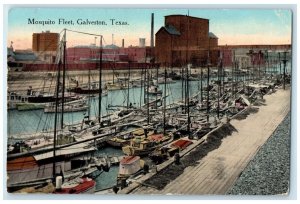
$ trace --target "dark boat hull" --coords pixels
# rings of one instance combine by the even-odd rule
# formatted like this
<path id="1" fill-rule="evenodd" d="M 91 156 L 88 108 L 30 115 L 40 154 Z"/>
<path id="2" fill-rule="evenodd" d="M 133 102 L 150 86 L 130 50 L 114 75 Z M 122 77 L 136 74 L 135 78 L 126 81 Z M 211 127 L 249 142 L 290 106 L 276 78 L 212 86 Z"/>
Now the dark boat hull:
<path id="1" fill-rule="evenodd" d="M 83 89 L 80 87 L 74 87 L 76 88 L 71 88 L 67 90 L 70 92 L 72 92 L 80 94 L 99 94 L 99 89 Z"/>

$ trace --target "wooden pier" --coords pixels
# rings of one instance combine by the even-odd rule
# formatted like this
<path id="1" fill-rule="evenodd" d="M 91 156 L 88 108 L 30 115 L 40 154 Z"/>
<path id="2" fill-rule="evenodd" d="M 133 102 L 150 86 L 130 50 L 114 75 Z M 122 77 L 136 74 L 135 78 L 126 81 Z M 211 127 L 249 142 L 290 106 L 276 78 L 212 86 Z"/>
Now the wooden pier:
<path id="1" fill-rule="evenodd" d="M 223 139 L 220 147 L 210 152 L 203 159 L 199 160 L 197 165 L 187 167 L 182 174 L 165 186 L 162 190 L 142 184 L 142 183 L 156 174 L 155 170 L 138 179 L 130 185 L 117 193 L 120 194 L 127 194 L 131 193 L 136 194 L 168 194 L 203 195 L 211 194 L 224 195 L 234 183 L 244 169 L 260 148 L 272 134 L 290 110 L 290 90 L 283 90 L 281 89 L 270 95 L 265 95 L 266 106 L 260 106 L 257 113 L 248 115 L 248 116 L 245 120 L 232 119 L 230 123 L 235 127 L 237 131 L 232 133 L 232 135 Z M 159 167 L 157 170 L 160 171 Z"/>

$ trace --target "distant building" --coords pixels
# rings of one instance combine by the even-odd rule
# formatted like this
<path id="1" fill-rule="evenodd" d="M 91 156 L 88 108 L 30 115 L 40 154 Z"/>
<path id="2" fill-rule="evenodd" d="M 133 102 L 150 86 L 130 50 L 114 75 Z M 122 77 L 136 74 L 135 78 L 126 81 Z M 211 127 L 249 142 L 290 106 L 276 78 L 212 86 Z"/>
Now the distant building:
<path id="1" fill-rule="evenodd" d="M 244 69 L 250 67 L 263 67 L 267 66 L 267 63 L 271 64 L 275 64 L 279 62 L 279 57 L 278 53 L 281 52 L 281 53 L 285 51 L 291 51 L 291 45 L 285 44 L 287 45 L 225 45 L 219 46 L 219 49 L 223 56 L 223 66 L 226 67 L 232 67 L 233 65 L 234 58 L 238 65 L 238 67 Z M 283 54 L 281 54 L 281 59 L 283 56 Z"/>
<path id="2" fill-rule="evenodd" d="M 59 41 L 59 33 L 52 33 L 49 31 L 44 31 L 46 32 L 38 33 L 33 33 L 32 38 L 32 51 L 38 55 L 39 59 L 45 62 L 49 63 L 53 63 L 55 60 L 55 58 L 57 53 Z"/>
<path id="3" fill-rule="evenodd" d="M 67 49 L 67 62 L 70 63 L 78 63 L 95 62 L 99 62 L 100 56 L 100 50 L 99 46 L 91 45 L 89 46 L 76 46 L 68 48 Z M 119 61 L 128 61 L 128 55 L 120 52 L 120 50 L 118 46 L 114 45 L 108 45 L 103 48 L 102 59 L 104 61 L 108 61 L 112 62 Z"/>
<path id="4" fill-rule="evenodd" d="M 158 30 L 156 34 L 155 45 L 155 52 L 156 62 L 168 66 L 182 66 L 188 63 L 190 63 L 197 66 L 201 65 L 212 64 L 216 64 L 218 56 L 218 38 L 214 34 L 209 32 L 209 20 L 207 19 L 200 18 L 182 15 L 170 15 L 165 17 L 165 25 Z M 210 60 L 208 62 L 208 55 Z"/>
<path id="5" fill-rule="evenodd" d="M 149 62 L 151 55 L 151 47 L 147 46 L 148 47 L 143 47 L 132 46 L 122 49 L 120 49 L 121 52 L 126 54 L 128 55 L 128 59 L 133 62 Z"/>
<path id="6" fill-rule="evenodd" d="M 24 64 L 33 63 L 39 63 L 38 57 L 30 50 L 14 50 L 13 47 L 9 47 L 11 48 L 7 48 L 7 61 L 8 69 L 11 70 L 16 71 L 20 71 L 23 69 L 24 65 Z"/>
<path id="7" fill-rule="evenodd" d="M 151 48 L 149 47 L 140 47 L 132 46 L 125 48 L 119 47 L 115 45 L 108 45 L 103 48 L 102 57 L 102 61 L 113 62 L 129 62 L 127 61 L 136 62 L 148 62 L 147 56 L 148 58 L 151 54 Z M 99 61 L 100 55 L 100 50 L 99 46 L 91 45 L 89 46 L 76 46 L 68 48 L 67 49 L 67 62 L 70 63 L 79 63 L 92 62 Z"/>
<path id="8" fill-rule="evenodd" d="M 144 48 L 146 43 L 144 42 L 146 41 L 145 38 L 139 38 L 139 47 L 143 48 L 143 46 Z"/>

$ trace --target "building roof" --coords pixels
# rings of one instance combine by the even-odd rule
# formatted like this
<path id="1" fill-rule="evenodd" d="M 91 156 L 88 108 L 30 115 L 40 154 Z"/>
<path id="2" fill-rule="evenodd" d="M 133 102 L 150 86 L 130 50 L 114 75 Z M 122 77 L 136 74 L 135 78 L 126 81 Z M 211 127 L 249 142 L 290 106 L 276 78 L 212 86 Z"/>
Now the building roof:
<path id="1" fill-rule="evenodd" d="M 97 46 L 93 44 L 89 45 L 77 45 L 70 48 L 98 48 L 101 46 Z"/>
<path id="2" fill-rule="evenodd" d="M 116 45 L 112 44 L 108 45 L 107 45 L 103 48 L 110 49 L 116 49 L 120 48 Z"/>
<path id="3" fill-rule="evenodd" d="M 174 26 L 170 25 L 168 25 L 161 27 L 157 32 L 157 33 L 161 31 L 160 30 L 164 29 L 166 32 L 172 35 L 182 35 L 180 33 Z"/>
<path id="4" fill-rule="evenodd" d="M 209 36 L 210 38 L 214 38 L 218 39 L 218 38 L 214 33 L 210 32 L 209 31 Z"/>
<path id="5" fill-rule="evenodd" d="M 32 61 L 37 60 L 37 56 L 33 53 L 26 53 L 17 52 L 13 53 L 16 55 L 13 56 L 16 61 Z"/>
<path id="6" fill-rule="evenodd" d="M 196 17 L 192 16 L 185 15 L 180 14 L 176 14 L 174 15 L 167 15 L 164 17 L 178 16 L 185 17 L 186 16 L 186 17 L 200 19 L 204 20 L 208 20 L 210 19 Z"/>
<path id="7" fill-rule="evenodd" d="M 13 48 L 7 48 L 7 55 L 10 56 L 14 56 L 15 55 L 13 51 Z"/>

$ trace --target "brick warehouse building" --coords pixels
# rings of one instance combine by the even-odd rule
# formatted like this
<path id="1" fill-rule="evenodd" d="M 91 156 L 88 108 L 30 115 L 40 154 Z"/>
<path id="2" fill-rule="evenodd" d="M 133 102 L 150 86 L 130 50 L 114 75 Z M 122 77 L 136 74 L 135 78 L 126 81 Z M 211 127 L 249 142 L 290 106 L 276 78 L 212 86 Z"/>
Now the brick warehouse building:
<path id="1" fill-rule="evenodd" d="M 114 45 L 115 46 L 108 45 L 103 48 L 103 52 L 102 57 L 103 61 L 120 62 L 129 62 L 127 61 L 135 62 L 144 63 L 148 61 L 146 58 L 151 55 L 151 47 L 140 47 L 132 46 L 124 48 L 120 48 Z M 80 63 L 91 62 L 99 60 L 99 54 L 100 50 L 98 46 L 92 45 L 88 46 L 76 46 L 68 48 L 67 49 L 67 62 L 70 63 Z"/>
<path id="2" fill-rule="evenodd" d="M 156 62 L 163 65 L 175 67 L 184 65 L 190 63 L 196 66 L 205 66 L 208 62 L 208 56 L 210 56 L 210 62 L 214 67 L 217 63 L 218 59 L 218 38 L 214 34 L 209 32 L 209 20 L 207 19 L 200 18 L 182 15 L 170 15 L 165 17 L 165 25 L 158 30 L 156 34 L 155 46 L 155 50 Z"/>
<path id="3" fill-rule="evenodd" d="M 32 38 L 32 50 L 38 57 L 41 61 L 44 61 L 48 63 L 53 63 L 55 60 L 56 52 L 58 47 L 59 41 L 59 33 L 52 33 L 49 31 L 44 31 L 46 32 L 38 33 L 33 33 Z"/>

